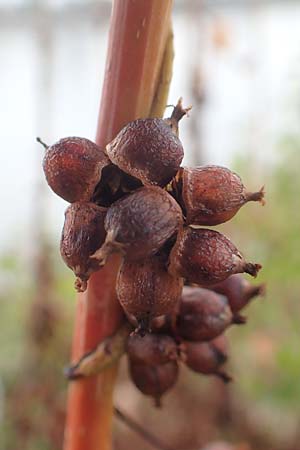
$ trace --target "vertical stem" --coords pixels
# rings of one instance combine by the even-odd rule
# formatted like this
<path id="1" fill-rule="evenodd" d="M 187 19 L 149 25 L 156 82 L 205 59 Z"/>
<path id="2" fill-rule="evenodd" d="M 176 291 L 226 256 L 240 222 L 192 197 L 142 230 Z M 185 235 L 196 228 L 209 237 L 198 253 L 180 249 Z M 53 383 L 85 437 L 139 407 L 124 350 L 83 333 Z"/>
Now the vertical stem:
<path id="1" fill-rule="evenodd" d="M 113 5 L 104 83 L 97 128 L 96 142 L 102 147 L 109 142 L 125 123 L 133 119 L 149 115 L 155 94 L 170 24 L 172 0 L 114 0 Z M 112 397 L 117 368 L 114 367 L 97 376 L 72 382 L 70 386 L 65 434 L 64 450 L 111 450 L 111 425 L 113 410 Z M 78 295 L 78 301 L 73 342 L 72 358 L 77 359 L 84 353 L 92 349 L 103 339 L 114 332 L 123 318 L 115 293 L 115 282 L 119 264 L 119 257 L 114 255 L 103 269 L 91 276 L 86 293 Z"/>

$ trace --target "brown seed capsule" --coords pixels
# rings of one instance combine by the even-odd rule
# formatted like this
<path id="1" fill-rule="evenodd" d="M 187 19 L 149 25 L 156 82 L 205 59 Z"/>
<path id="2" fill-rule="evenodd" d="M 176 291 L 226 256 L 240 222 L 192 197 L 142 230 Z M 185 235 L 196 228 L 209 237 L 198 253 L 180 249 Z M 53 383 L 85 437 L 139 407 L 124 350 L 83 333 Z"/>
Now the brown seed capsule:
<path id="1" fill-rule="evenodd" d="M 148 259 L 136 262 L 129 261 L 125 258 L 122 264 L 117 278 L 116 289 L 118 298 L 124 310 L 128 317 L 133 316 L 136 320 L 142 329 L 148 329 L 152 318 L 160 315 L 171 313 L 176 306 L 180 298 L 183 286 L 183 282 L 182 278 L 174 277 L 170 275 L 166 269 L 164 259 L 160 256 L 156 255 Z"/>
<path id="2" fill-rule="evenodd" d="M 218 376 L 225 382 L 231 381 L 231 377 L 226 374 L 223 370 L 222 367 L 227 360 L 227 342 L 225 336 L 222 335 L 209 342 L 185 342 L 185 363 L 193 371 L 207 375 L 214 374 Z"/>
<path id="3" fill-rule="evenodd" d="M 177 328 L 179 335 L 185 339 L 193 341 L 204 341 L 211 340 L 221 334 L 228 326 L 232 324 L 232 314 L 226 297 L 217 294 L 206 289 L 191 287 L 184 287 L 180 305 L 180 310 L 177 321 Z"/>
<path id="4" fill-rule="evenodd" d="M 105 264 L 107 257 L 113 252 L 123 252 L 129 260 L 139 260 L 156 253 L 171 236 L 175 234 L 182 222 L 182 213 L 180 208 L 176 201 L 165 191 L 158 187 L 144 187 L 137 190 L 131 194 L 115 202 L 108 210 L 105 221 L 105 228 L 107 232 L 107 237 L 103 245 L 93 256 L 101 265 Z"/>
<path id="5" fill-rule="evenodd" d="M 178 121 L 187 113 L 188 109 L 182 109 L 181 98 L 169 119 L 154 118 L 138 119 L 129 123 L 123 128 L 112 142 L 106 146 L 106 150 L 111 161 L 127 173 L 142 181 L 143 185 L 155 185 L 164 186 L 174 177 L 180 166 L 184 153 L 182 145 L 177 135 L 178 129 Z"/>
<path id="6" fill-rule="evenodd" d="M 96 261 L 90 258 L 91 254 L 104 242 L 106 234 L 104 227 L 104 221 L 107 209 L 96 205 L 92 203 L 77 202 L 70 205 L 65 212 L 65 221 L 61 238 L 60 249 L 62 257 L 67 265 L 74 273 L 77 277 L 75 284 L 76 289 L 80 292 L 84 291 L 87 286 L 87 281 L 92 272 L 99 270 L 99 266 Z"/>
<path id="7" fill-rule="evenodd" d="M 262 266 L 246 262 L 236 247 L 223 235 L 217 231 L 206 229 L 194 229 L 190 227 L 186 227 L 178 233 L 177 240 L 170 254 L 169 272 L 175 276 L 180 276 L 186 278 L 189 282 L 198 284 L 204 286 L 208 286 L 222 281 L 233 274 L 245 272 L 255 277 Z"/>
<path id="8" fill-rule="evenodd" d="M 176 361 L 178 357 L 178 353 L 177 346 L 173 338 L 167 335 L 161 334 L 146 333 L 143 337 L 137 334 L 130 335 L 127 342 L 127 353 L 132 363 L 154 365 L 164 364 L 170 361 Z"/>
<path id="9" fill-rule="evenodd" d="M 174 386 L 177 380 L 179 370 L 177 362 L 173 361 L 163 364 L 154 366 L 152 365 L 140 364 L 134 363 L 129 360 L 129 368 L 131 377 L 133 382 L 140 391 L 145 395 L 154 397 L 156 406 L 160 406 L 160 402 L 161 396 Z"/>
<path id="10" fill-rule="evenodd" d="M 228 300 L 231 309 L 233 313 L 237 313 L 241 310 L 255 297 L 259 295 L 264 295 L 265 290 L 265 286 L 263 285 L 254 286 L 240 274 L 236 274 L 231 276 L 225 280 L 215 285 L 211 286 L 212 290 L 226 296 Z"/>
<path id="11" fill-rule="evenodd" d="M 247 192 L 239 176 L 228 169 L 220 166 L 210 165 L 196 168 L 184 168 L 180 170 L 174 182 L 176 186 L 177 196 L 179 202 L 182 206 L 186 216 L 186 223 L 197 225 L 215 225 L 223 223 L 231 219 L 246 202 L 253 201 L 258 201 L 264 204 L 264 191 L 262 187 L 260 191 L 252 193 Z"/>
<path id="12" fill-rule="evenodd" d="M 67 137 L 48 147 L 38 137 L 38 141 L 42 143 L 46 148 L 45 155 L 43 161 L 43 168 L 48 184 L 55 193 L 67 201 L 71 203 L 78 201 L 88 201 L 90 200 L 97 185 L 101 178 L 102 170 L 111 163 L 103 151 L 94 143 L 86 138 L 74 137 Z"/>

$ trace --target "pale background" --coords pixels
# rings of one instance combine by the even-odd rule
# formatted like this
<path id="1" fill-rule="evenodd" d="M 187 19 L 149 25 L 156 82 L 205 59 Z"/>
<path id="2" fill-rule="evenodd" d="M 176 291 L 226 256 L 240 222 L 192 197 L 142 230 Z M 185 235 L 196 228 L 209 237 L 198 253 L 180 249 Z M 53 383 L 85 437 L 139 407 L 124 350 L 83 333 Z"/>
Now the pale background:
<path id="1" fill-rule="evenodd" d="M 35 141 L 35 136 L 41 136 L 48 144 L 69 134 L 94 138 L 105 58 L 110 7 L 110 1 L 53 1 L 0 0 L 0 56 L 1 60 L 0 83 L 1 184 L 0 199 L 2 207 L 0 226 L 0 251 L 17 247 L 24 252 L 31 240 L 36 216 L 42 216 L 48 232 L 57 240 L 62 226 L 65 202 L 52 194 L 45 184 L 41 167 L 43 149 Z M 169 100 L 174 103 L 179 96 L 183 96 L 186 104 L 194 104 L 191 122 L 198 127 L 199 142 L 189 142 L 189 120 L 182 122 L 182 137 L 186 152 L 185 163 L 206 162 L 229 165 L 237 152 L 256 153 L 266 166 L 272 165 L 277 156 L 274 150 L 274 144 L 283 131 L 299 131 L 300 24 L 300 1 L 196 1 L 175 1 L 174 15 L 175 49 L 174 73 Z M 198 77 L 205 90 L 205 103 L 201 106 L 195 100 L 190 83 Z"/>

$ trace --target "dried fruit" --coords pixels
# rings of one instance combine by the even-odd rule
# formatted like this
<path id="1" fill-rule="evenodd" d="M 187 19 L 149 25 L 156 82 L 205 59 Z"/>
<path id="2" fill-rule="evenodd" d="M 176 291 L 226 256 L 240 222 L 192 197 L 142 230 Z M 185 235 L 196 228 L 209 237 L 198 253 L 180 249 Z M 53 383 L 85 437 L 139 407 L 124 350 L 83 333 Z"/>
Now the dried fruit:
<path id="1" fill-rule="evenodd" d="M 95 189 L 101 178 L 102 170 L 111 163 L 109 160 L 101 148 L 100 148 L 93 142 L 85 138 L 75 137 L 68 137 L 60 140 L 51 146 L 47 146 L 38 137 L 37 140 L 45 146 L 46 150 L 43 161 L 43 167 L 47 182 L 53 191 L 58 195 L 70 203 L 78 201 L 89 201 L 91 198 Z"/>
<path id="2" fill-rule="evenodd" d="M 174 182 L 178 200 L 182 206 L 186 216 L 186 220 L 187 224 L 202 225 L 215 225 L 223 223 L 231 219 L 246 202 L 253 201 L 258 201 L 264 204 L 264 191 L 262 187 L 259 192 L 247 192 L 239 176 L 228 169 L 220 166 L 209 165 L 195 168 L 184 168 L 180 170 Z"/>
<path id="3" fill-rule="evenodd" d="M 263 285 L 254 286 L 240 274 L 235 274 L 218 284 L 211 286 L 214 291 L 226 296 L 228 300 L 232 312 L 237 313 L 241 310 L 255 297 L 259 295 L 263 295 L 265 290 L 265 286 Z"/>
<path id="4" fill-rule="evenodd" d="M 127 342 L 127 353 L 132 363 L 154 365 L 164 364 L 170 361 L 178 359 L 178 353 L 177 346 L 173 338 L 167 335 L 161 334 L 147 333 L 142 337 L 137 334 L 130 335 Z"/>
<path id="5" fill-rule="evenodd" d="M 222 335 L 209 342 L 185 342 L 185 363 L 190 369 L 196 372 L 208 375 L 213 374 L 218 376 L 225 382 L 231 381 L 231 377 L 225 372 L 222 367 L 228 359 L 227 350 L 227 342 L 225 336 Z"/>
<path id="6" fill-rule="evenodd" d="M 186 114 L 188 109 L 182 109 L 182 104 L 180 99 L 170 119 L 153 118 L 139 119 L 129 123 L 122 129 L 112 142 L 107 145 L 106 150 L 111 161 L 127 173 L 142 181 L 143 185 L 155 185 L 164 186 L 174 177 L 180 166 L 184 153 L 182 145 L 177 135 L 178 131 L 178 123 L 182 116 Z"/>
<path id="7" fill-rule="evenodd" d="M 103 151 L 93 142 L 85 138 L 75 137 L 68 137 L 60 140 L 51 146 L 47 146 L 38 138 L 36 139 L 46 147 L 46 152 L 43 161 L 43 167 L 48 184 L 55 193 L 70 202 L 90 200 L 95 188 L 101 177 L 102 170 L 111 163 Z"/>
<path id="8" fill-rule="evenodd" d="M 163 245 L 178 229 L 182 222 L 182 213 L 180 208 L 176 201 L 165 191 L 158 187 L 144 187 L 115 202 L 108 210 L 105 221 L 105 228 L 107 232 L 107 236 L 105 242 L 101 248 L 94 253 L 93 257 L 99 261 L 99 265 L 105 264 L 107 257 L 113 252 L 120 252 L 126 254 L 127 259 L 134 260 L 142 259 L 156 253 Z"/>
<path id="9" fill-rule="evenodd" d="M 81 292 L 85 290 L 87 286 L 87 281 L 92 272 L 99 270 L 99 266 L 96 261 L 90 258 L 91 254 L 104 242 L 106 234 L 104 227 L 104 221 L 107 209 L 88 202 L 77 202 L 70 205 L 65 212 L 65 221 L 62 234 L 60 248 L 61 254 L 63 259 L 67 265 L 74 273 L 77 277 L 75 283 L 76 289 Z"/>
<path id="10" fill-rule="evenodd" d="M 177 241 L 170 254 L 169 272 L 173 275 L 183 277 L 190 282 L 205 286 L 221 282 L 232 274 L 245 272 L 255 277 L 262 266 L 246 262 L 236 247 L 223 235 L 217 231 L 206 229 L 195 229 L 187 227 L 178 232 Z"/>
<path id="11" fill-rule="evenodd" d="M 196 341 L 204 341 L 211 340 L 222 333 L 228 326 L 232 324 L 232 314 L 226 297 L 217 294 L 206 289 L 193 287 L 184 287 L 180 305 L 180 309 L 177 321 L 177 330 L 180 336 L 187 340 Z"/>
<path id="12" fill-rule="evenodd" d="M 172 361 L 165 364 L 157 365 L 156 366 L 150 365 L 133 363 L 129 359 L 129 369 L 132 380 L 136 386 L 143 394 L 154 397 L 156 406 L 160 406 L 160 402 L 161 396 L 174 386 L 177 380 L 179 368 L 176 361 Z"/>
<path id="13" fill-rule="evenodd" d="M 152 318 L 160 315 L 171 313 L 176 306 L 180 298 L 183 285 L 183 278 L 174 277 L 167 272 L 163 256 L 156 255 L 150 258 L 136 262 L 129 261 L 125 258 L 120 269 L 117 280 L 116 289 L 118 298 L 126 314 L 130 318 L 132 315 L 138 323 L 141 330 L 148 329 Z"/>

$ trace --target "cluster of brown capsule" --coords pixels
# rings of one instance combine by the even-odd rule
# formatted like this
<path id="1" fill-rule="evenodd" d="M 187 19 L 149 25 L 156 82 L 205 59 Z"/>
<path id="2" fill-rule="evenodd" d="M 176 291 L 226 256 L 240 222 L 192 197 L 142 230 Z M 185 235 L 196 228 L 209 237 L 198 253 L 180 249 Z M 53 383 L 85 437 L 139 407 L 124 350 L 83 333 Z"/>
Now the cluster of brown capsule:
<path id="1" fill-rule="evenodd" d="M 194 168 L 180 167 L 184 154 L 183 147 L 178 135 L 178 122 L 189 110 L 182 108 L 181 98 L 168 119 L 155 118 L 139 119 L 127 124 L 104 150 L 87 139 L 75 137 L 64 138 L 46 149 L 43 165 L 47 181 L 54 192 L 71 203 L 66 212 L 61 241 L 61 256 L 76 276 L 75 286 L 78 291 L 85 291 L 90 274 L 102 268 L 112 253 L 120 253 L 123 257 L 117 280 L 116 290 L 118 298 L 128 319 L 140 332 L 130 338 L 128 349 L 132 378 L 141 390 L 158 398 L 176 380 L 178 369 L 178 342 L 186 340 L 184 357 L 188 366 L 204 373 L 217 373 L 225 379 L 227 375 L 218 368 L 227 357 L 223 336 L 218 338 L 229 324 L 244 322 L 238 312 L 244 304 L 251 287 L 241 288 L 241 296 L 229 301 L 223 289 L 234 274 L 245 272 L 255 277 L 261 266 L 246 261 L 237 248 L 221 233 L 201 226 L 218 225 L 231 219 L 247 201 L 264 201 L 263 188 L 253 194 L 247 191 L 238 175 L 223 167 L 210 165 Z M 197 369 L 198 354 L 212 355 L 215 360 L 210 368 Z M 166 333 L 149 334 L 161 322 Z M 159 387 L 157 391 L 147 390 L 151 383 Z M 139 358 L 149 351 L 149 356 L 146 362 Z M 184 284 L 197 286 L 183 288 Z M 152 356 L 157 359 L 150 364 Z"/>
<path id="2" fill-rule="evenodd" d="M 169 315 L 158 317 L 152 321 L 152 333 L 147 332 L 144 336 L 136 333 L 130 336 L 127 343 L 127 352 L 131 377 L 134 383 L 141 392 L 154 398 L 157 405 L 159 405 L 161 396 L 177 382 L 180 362 L 184 364 L 193 371 L 205 375 L 215 375 L 227 384 L 231 379 L 224 367 L 228 357 L 228 342 L 224 333 L 232 324 L 245 324 L 246 318 L 239 313 L 254 297 L 264 294 L 264 285 L 255 286 L 251 284 L 240 274 L 235 274 L 222 281 L 207 288 L 184 286 L 177 308 Z"/>

